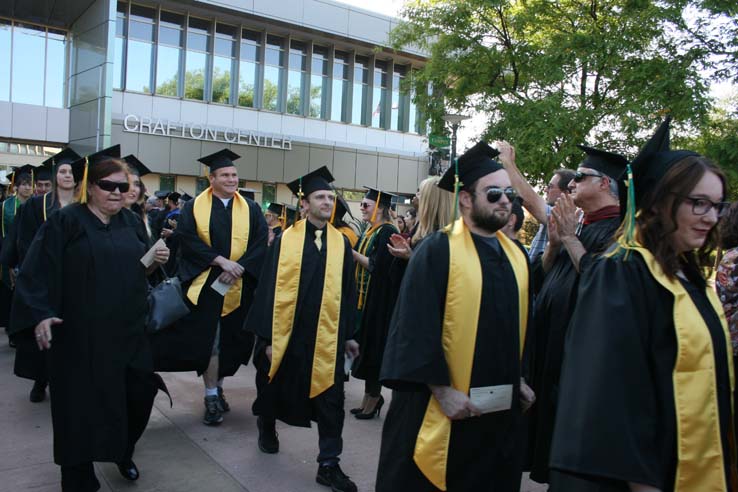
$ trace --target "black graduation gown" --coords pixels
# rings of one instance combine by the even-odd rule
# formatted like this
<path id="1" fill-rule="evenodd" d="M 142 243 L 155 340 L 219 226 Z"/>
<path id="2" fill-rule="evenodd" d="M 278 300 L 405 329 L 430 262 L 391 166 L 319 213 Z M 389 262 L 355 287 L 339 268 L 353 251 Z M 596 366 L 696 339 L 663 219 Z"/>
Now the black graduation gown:
<path id="1" fill-rule="evenodd" d="M 319 253 L 314 243 L 316 226 L 306 220 L 306 231 L 303 249 L 299 288 L 292 334 L 278 371 L 272 382 L 268 383 L 269 362 L 263 350 L 271 343 L 275 287 L 282 235 L 276 237 L 269 250 L 257 291 L 254 304 L 245 323 L 246 329 L 255 332 L 259 340 L 253 362 L 257 370 L 257 381 L 258 397 L 253 406 L 254 414 L 277 419 L 294 426 L 310 427 L 310 422 L 317 419 L 309 397 L 311 375 L 324 282 L 327 254 L 335 254 L 327 251 L 327 240 L 324 232 L 322 249 Z M 338 399 L 342 410 L 343 397 L 345 341 L 353 338 L 355 305 L 353 271 L 354 262 L 349 242 L 344 236 L 343 267 L 341 294 L 341 307 L 336 359 L 335 385 L 314 399 Z M 342 420 L 334 425 L 342 425 Z"/>
<path id="2" fill-rule="evenodd" d="M 38 349 L 32 330 L 26 330 L 19 333 L 14 338 L 17 344 L 16 355 L 14 365 L 14 374 L 19 377 L 41 381 L 47 380 L 46 355 Z M 44 222 L 44 204 L 43 195 L 30 198 L 20 209 L 16 222 L 18 256 L 20 268 L 23 269 L 23 263 L 34 238 Z M 50 193 L 46 201 L 46 218 L 50 217 L 52 213 L 59 209 L 59 204 Z"/>
<path id="3" fill-rule="evenodd" d="M 677 459 L 673 372 L 676 361 L 677 343 L 673 319 L 674 296 L 654 280 L 639 253 L 633 253 L 627 258 L 600 258 L 582 278 L 577 303 L 566 340 L 566 356 L 562 369 L 556 422 L 551 451 L 551 492 L 599 492 L 629 490 L 627 481 L 654 486 L 665 492 L 673 490 Z M 713 341 L 718 397 L 718 407 L 724 455 L 728 471 L 731 400 L 726 343 L 720 322 L 704 292 L 704 286 L 682 281 L 708 327 Z"/>
<path id="4" fill-rule="evenodd" d="M 536 299 L 533 330 L 531 343 L 534 351 L 531 370 L 534 377 L 528 382 L 537 395 L 536 402 L 529 415 L 530 431 L 530 452 L 532 456 L 531 479 L 543 483 L 548 483 L 548 465 L 551 439 L 556 411 L 559 376 L 563 357 L 564 341 L 568 325 L 575 307 L 578 285 L 580 276 L 566 251 L 562 246 L 553 266 L 545 275 L 543 285 Z M 582 227 L 579 239 L 587 252 L 580 260 L 580 272 L 584 272 L 596 256 L 604 252 L 611 243 L 614 234 L 620 224 L 620 218 L 609 218 Z"/>
<path id="5" fill-rule="evenodd" d="M 9 318 L 13 294 L 13 290 L 10 283 L 9 270 L 17 267 L 18 263 L 17 222 L 23 208 L 24 204 L 20 204 L 15 211 L 13 223 L 9 224 L 5 223 L 5 235 L 0 240 L 0 266 L 2 273 L 0 280 L 0 326 L 4 326 L 9 329 Z M 18 200 L 16 196 L 11 198 Z"/>
<path id="6" fill-rule="evenodd" d="M 73 465 L 93 461 L 122 461 L 128 446 L 126 374 L 130 369 L 145 373 L 151 373 L 151 352 L 144 332 L 147 309 L 145 270 L 139 261 L 146 249 L 145 231 L 125 214 L 116 214 L 105 226 L 85 205 L 73 204 L 53 214 L 39 230 L 29 250 L 17 281 L 12 313 L 12 329 L 16 332 L 31 330 L 44 318 L 59 317 L 64 323 L 53 327 L 52 347 L 47 353 L 49 368 L 55 463 L 62 465 Z"/>
<path id="7" fill-rule="evenodd" d="M 387 246 L 392 235 L 399 232 L 393 225 L 385 224 L 378 230 L 370 251 L 368 251 L 370 279 L 369 286 L 365 296 L 364 308 L 360 314 L 359 327 L 357 338 L 362 351 L 353 365 L 352 374 L 355 378 L 371 381 L 378 381 L 390 320 L 396 297 L 396 292 L 391 287 L 391 278 L 390 271 L 394 257 L 390 253 Z"/>
<path id="8" fill-rule="evenodd" d="M 245 269 L 240 307 L 223 318 L 221 314 L 224 297 L 209 287 L 223 271 L 219 268 L 209 264 L 218 256 L 230 257 L 233 198 L 225 208 L 219 198 L 213 197 L 209 228 L 212 247 L 207 246 L 198 236 L 193 213 L 195 199 L 187 202 L 179 218 L 177 232 L 180 240 L 181 254 L 178 271 L 185 295 L 193 280 L 206 269 L 211 269 L 196 306 L 186 300 L 191 312 L 176 324 L 151 336 L 156 371 L 197 371 L 200 375 L 208 368 L 218 324 L 220 324 L 219 353 L 219 377 L 232 376 L 242 364 L 248 363 L 253 346 L 253 335 L 242 330 L 243 322 L 251 304 L 267 247 L 267 227 L 260 207 L 251 200 L 246 199 L 249 209 L 249 230 L 247 251 L 237 262 Z"/>
<path id="9" fill-rule="evenodd" d="M 414 447 L 430 396 L 428 385 L 450 385 L 450 376 L 442 345 L 442 327 L 449 270 L 449 249 L 447 236 L 441 231 L 424 240 L 412 256 L 405 274 L 391 323 L 381 374 L 381 382 L 395 391 L 384 423 L 376 485 L 377 492 L 402 491 L 432 491 L 436 489 L 422 474 L 413 460 Z M 497 492 L 515 492 L 519 490 L 523 464 L 522 413 L 519 401 L 521 366 L 519 355 L 519 326 L 518 297 L 514 272 L 506 256 L 482 238 L 472 235 L 481 261 L 483 277 L 481 304 L 470 387 L 513 384 L 512 406 L 510 410 L 452 422 L 447 468 L 447 491 L 452 492 L 487 490 Z"/>

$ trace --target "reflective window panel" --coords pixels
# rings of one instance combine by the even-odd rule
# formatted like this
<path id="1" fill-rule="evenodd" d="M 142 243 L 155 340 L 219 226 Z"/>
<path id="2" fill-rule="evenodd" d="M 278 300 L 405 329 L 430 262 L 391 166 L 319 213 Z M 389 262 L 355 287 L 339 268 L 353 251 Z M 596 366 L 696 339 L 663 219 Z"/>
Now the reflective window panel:
<path id="1" fill-rule="evenodd" d="M 10 70 L 7 68 L 11 66 L 11 47 L 12 29 L 10 21 L 0 19 L 0 67 L 6 67 L 0 71 L 0 101 L 10 101 Z"/>
<path id="2" fill-rule="evenodd" d="M 44 28 L 16 23 L 13 27 L 13 38 L 12 49 L 13 53 L 12 72 L 12 102 L 39 105 L 43 105 L 44 91 L 44 66 L 46 42 L 46 33 Z"/>

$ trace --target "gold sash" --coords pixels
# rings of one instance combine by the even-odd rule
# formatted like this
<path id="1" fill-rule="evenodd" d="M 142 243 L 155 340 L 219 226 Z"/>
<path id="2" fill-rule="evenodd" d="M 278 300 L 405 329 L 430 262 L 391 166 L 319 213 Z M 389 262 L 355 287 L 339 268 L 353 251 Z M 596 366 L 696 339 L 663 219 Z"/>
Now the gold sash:
<path id="1" fill-rule="evenodd" d="M 667 277 L 651 252 L 641 246 L 627 246 L 627 248 L 638 252 L 643 258 L 653 278 L 663 287 L 674 295 L 674 322 L 678 347 L 677 358 L 673 375 L 673 381 L 677 422 L 677 439 L 678 461 L 675 481 L 674 492 L 723 492 L 728 490 L 724 465 L 714 361 L 714 350 L 710 333 L 705 321 L 684 287 L 678 280 Z M 725 335 L 728 358 L 726 362 L 730 375 L 731 396 L 734 385 L 734 378 L 730 337 L 723 308 L 714 290 L 708 286 L 706 292 L 714 310 L 719 316 Z"/>
<path id="2" fill-rule="evenodd" d="M 245 254 L 248 243 L 250 219 L 249 203 L 237 192 L 233 197 L 230 260 L 237 261 Z M 209 225 L 213 199 L 212 188 L 208 188 L 195 199 L 193 211 L 198 237 L 209 246 L 212 246 L 210 235 Z M 243 283 L 243 279 L 239 277 L 225 295 L 221 316 L 225 316 L 236 310 L 240 306 Z M 187 297 L 193 305 L 197 305 L 199 297 L 212 268 L 208 268 L 197 276 L 190 286 L 187 292 Z"/>
<path id="3" fill-rule="evenodd" d="M 469 229 L 460 218 L 455 221 L 448 232 L 449 242 L 449 267 L 442 340 L 444 352 L 449 369 L 452 388 L 465 393 L 469 393 L 482 293 L 482 267 Z M 427 479 L 440 490 L 446 490 L 446 469 L 451 431 L 451 421 L 443 412 L 439 403 L 432 394 L 417 438 L 414 453 L 414 461 Z M 527 258 L 520 248 L 499 231 L 497 237 L 504 252 L 511 264 L 517 284 L 519 304 L 519 353 L 522 358 L 528 316 L 528 284 L 529 278 Z"/>
<path id="4" fill-rule="evenodd" d="M 363 310 L 366 299 L 366 294 L 368 291 L 371 280 L 371 274 L 358 262 L 356 262 L 355 273 L 355 279 L 358 293 L 357 306 L 358 310 Z M 366 257 L 369 246 L 373 243 L 373 237 L 377 232 L 386 222 L 381 223 L 370 227 L 362 236 L 359 242 L 357 252 Z"/>
<path id="5" fill-rule="evenodd" d="M 343 235 L 329 223 L 326 228 L 327 238 L 326 265 L 311 376 L 310 399 L 318 396 L 334 384 L 337 352 L 338 333 L 340 317 L 344 252 Z M 272 359 L 269 375 L 270 382 L 277 372 L 286 351 L 292 333 L 299 290 L 302 258 L 306 231 L 306 220 L 300 220 L 282 233 L 275 286 L 272 328 Z M 307 247 L 313 247 L 312 241 Z"/>

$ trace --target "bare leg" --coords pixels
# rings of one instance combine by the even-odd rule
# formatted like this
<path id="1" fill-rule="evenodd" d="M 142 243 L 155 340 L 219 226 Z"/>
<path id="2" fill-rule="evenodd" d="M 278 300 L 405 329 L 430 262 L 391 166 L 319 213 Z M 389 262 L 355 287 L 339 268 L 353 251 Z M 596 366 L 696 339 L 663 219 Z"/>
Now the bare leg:
<path id="1" fill-rule="evenodd" d="M 218 385 L 219 359 L 219 355 L 215 354 L 217 355 L 212 355 L 207 369 L 203 374 L 203 378 L 204 384 L 206 389 L 216 389 Z"/>

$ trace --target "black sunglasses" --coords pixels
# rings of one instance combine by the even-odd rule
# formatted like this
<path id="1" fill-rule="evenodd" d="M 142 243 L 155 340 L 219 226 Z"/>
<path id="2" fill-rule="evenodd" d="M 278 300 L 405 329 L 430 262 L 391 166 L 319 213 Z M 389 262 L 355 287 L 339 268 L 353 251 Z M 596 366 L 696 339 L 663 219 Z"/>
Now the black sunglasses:
<path id="1" fill-rule="evenodd" d="M 586 173 L 578 171 L 576 171 L 574 175 L 573 180 L 574 182 L 579 183 L 583 181 L 586 177 L 596 177 L 601 178 L 605 176 L 601 174 L 590 173 Z"/>
<path id="2" fill-rule="evenodd" d="M 502 197 L 503 193 L 511 203 L 514 200 L 518 197 L 518 193 L 513 187 L 508 187 L 504 189 L 497 187 L 489 187 L 486 191 L 486 196 L 489 203 L 496 203 Z"/>
<path id="3" fill-rule="evenodd" d="M 130 185 L 128 182 L 119 182 L 101 179 L 96 182 L 97 186 L 101 189 L 107 192 L 112 192 L 118 189 L 121 193 L 125 193 L 129 191 Z"/>

